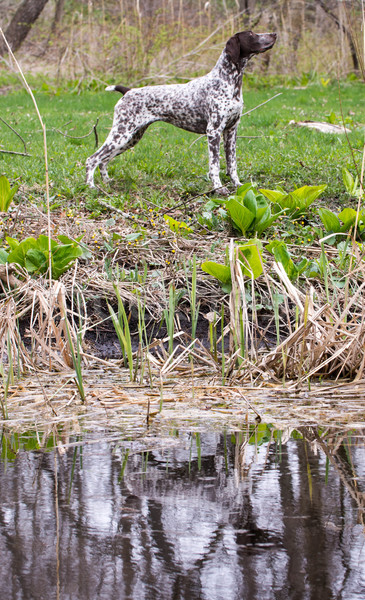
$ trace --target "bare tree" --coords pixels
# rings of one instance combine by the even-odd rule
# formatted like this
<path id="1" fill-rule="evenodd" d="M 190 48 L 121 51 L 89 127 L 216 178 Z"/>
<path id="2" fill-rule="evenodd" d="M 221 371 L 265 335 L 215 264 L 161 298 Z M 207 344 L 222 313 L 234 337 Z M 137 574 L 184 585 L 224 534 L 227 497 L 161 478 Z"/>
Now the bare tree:
<path id="1" fill-rule="evenodd" d="M 5 33 L 5 35 L 13 51 L 16 51 L 21 45 L 27 36 L 32 26 L 38 18 L 42 11 L 48 0 L 23 0 L 16 11 Z M 0 46 L 0 56 L 4 54 L 6 50 L 5 44 L 1 43 Z"/>
<path id="2" fill-rule="evenodd" d="M 347 38 L 349 44 L 350 50 L 353 66 L 355 71 L 359 71 L 359 62 L 357 52 L 356 44 L 352 34 L 351 30 L 347 28 L 330 8 L 328 4 L 323 0 L 316 0 L 323 10 L 334 22 L 339 29 L 341 29 Z"/>
<path id="3" fill-rule="evenodd" d="M 64 7 L 64 4 L 65 0 L 57 0 L 56 5 L 54 19 L 52 24 L 51 33 L 55 34 L 59 26 L 62 19 Z"/>

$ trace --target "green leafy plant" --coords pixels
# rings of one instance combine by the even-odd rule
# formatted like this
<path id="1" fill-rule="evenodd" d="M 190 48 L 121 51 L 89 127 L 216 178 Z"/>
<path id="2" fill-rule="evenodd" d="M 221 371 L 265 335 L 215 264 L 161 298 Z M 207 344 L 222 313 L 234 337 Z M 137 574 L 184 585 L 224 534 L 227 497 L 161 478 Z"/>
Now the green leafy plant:
<path id="1" fill-rule="evenodd" d="M 241 269 L 244 276 L 255 279 L 261 275 L 263 271 L 261 247 L 259 240 L 255 240 L 244 244 L 238 247 L 238 253 Z M 204 272 L 214 277 L 220 281 L 223 291 L 229 294 L 232 288 L 231 271 L 229 266 L 212 261 L 206 261 L 202 263 L 201 268 Z"/>
<path id="2" fill-rule="evenodd" d="M 321 84 L 325 89 L 331 81 L 328 77 L 328 79 L 324 79 L 322 76 L 320 79 Z"/>
<path id="3" fill-rule="evenodd" d="M 274 255 L 276 261 L 282 264 L 288 276 L 291 281 L 295 281 L 299 276 L 305 273 L 308 275 L 310 274 L 310 268 L 312 264 L 308 259 L 304 258 L 296 263 L 293 260 L 292 256 L 288 250 L 287 246 L 284 241 L 275 240 L 271 242 L 266 246 L 267 250 Z"/>
<path id="4" fill-rule="evenodd" d="M 217 198 L 212 198 L 205 203 L 201 211 L 197 218 L 199 224 L 210 230 L 217 230 L 222 222 L 227 219 L 227 211 L 221 206 L 225 204 L 226 200 L 221 200 Z"/>
<path id="5" fill-rule="evenodd" d="M 226 201 L 226 206 L 227 212 L 235 227 L 240 231 L 242 235 L 255 234 L 260 235 L 285 211 L 278 211 L 273 215 L 269 204 L 263 194 L 258 194 L 253 188 L 252 184 L 249 183 L 239 187 L 235 196 Z"/>
<path id="6" fill-rule="evenodd" d="M 29 237 L 19 242 L 16 238 L 5 237 L 11 251 L 0 249 L 0 264 L 11 263 L 17 264 L 24 268 L 29 273 L 33 275 L 46 273 L 49 266 L 49 236 L 41 235 L 36 239 L 33 237 Z M 61 244 L 51 239 L 51 259 L 52 275 L 53 279 L 58 279 L 72 264 L 78 258 L 86 258 L 90 257 L 90 253 L 87 248 L 80 245 L 82 236 L 73 241 L 66 236 L 61 235 L 57 237 Z"/>
<path id="7" fill-rule="evenodd" d="M 327 186 L 328 185 L 320 185 L 318 186 L 305 186 L 296 189 L 289 193 L 280 188 L 276 190 L 260 189 L 260 192 L 276 206 L 276 210 L 282 210 L 287 215 L 294 219 L 297 218 L 306 212 L 310 205 L 323 193 Z"/>
<path id="8" fill-rule="evenodd" d="M 343 168 L 342 171 L 342 176 L 345 187 L 347 192 L 352 196 L 359 198 L 361 194 L 361 188 L 359 184 L 359 180 L 357 174 L 354 179 L 351 173 L 345 168 Z"/>
<path id="9" fill-rule="evenodd" d="M 86 399 L 85 389 L 83 384 L 82 363 L 82 332 L 79 330 L 76 335 L 76 348 L 72 337 L 67 317 L 66 317 L 64 322 L 65 322 L 66 333 L 71 356 L 73 365 L 75 370 L 75 382 L 79 392 L 80 398 L 82 403 L 84 403 Z"/>
<path id="10" fill-rule="evenodd" d="M 11 202 L 13 198 L 19 187 L 20 186 L 15 186 L 12 188 L 10 188 L 10 183 L 5 175 L 0 175 L 0 212 L 7 212 L 9 208 Z"/>
<path id="11" fill-rule="evenodd" d="M 165 214 L 164 219 L 167 225 L 174 233 L 187 234 L 193 231 L 193 229 L 187 225 L 184 221 L 180 221 L 176 220 L 169 216 L 170 215 Z"/>
<path id="12" fill-rule="evenodd" d="M 331 113 L 327 114 L 326 117 L 327 122 L 334 125 L 340 125 L 342 126 L 343 124 L 353 126 L 354 122 L 351 116 L 347 115 L 346 117 L 342 117 L 344 116 L 340 114 L 336 114 L 333 110 Z"/>
<path id="13" fill-rule="evenodd" d="M 196 255 L 194 255 L 192 261 L 191 280 L 191 284 L 189 280 L 188 270 L 188 266 L 184 263 L 184 271 L 185 269 L 187 287 L 190 305 L 191 323 L 191 333 L 192 339 L 195 339 L 198 321 L 200 305 L 200 299 L 197 303 L 197 266 Z"/>
<path id="14" fill-rule="evenodd" d="M 328 244 L 336 244 L 344 239 L 344 235 L 350 234 L 354 228 L 357 219 L 356 238 L 361 241 L 365 240 L 365 209 L 358 212 L 351 208 L 344 208 L 338 215 L 326 208 L 321 208 L 318 212 L 324 227 L 327 235 L 329 236 L 332 234 L 334 235 L 326 240 Z"/>
<path id="15" fill-rule="evenodd" d="M 163 315 L 166 327 L 168 339 L 168 348 L 170 356 L 173 352 L 174 333 L 175 323 L 175 319 L 176 308 L 182 298 L 186 292 L 186 288 L 179 288 L 178 290 L 172 282 L 169 287 L 169 295 L 167 307 L 163 311 Z"/>
<path id="16" fill-rule="evenodd" d="M 108 307 L 115 330 L 117 334 L 124 359 L 125 364 L 129 370 L 130 380 L 133 381 L 133 356 L 131 336 L 128 317 L 118 288 L 114 283 L 113 285 L 118 301 L 118 315 L 109 303 Z"/>
<path id="17" fill-rule="evenodd" d="M 229 293 L 232 287 L 231 274 L 230 267 L 226 265 L 212 261 L 206 261 L 202 263 L 201 268 L 204 272 L 215 277 L 219 281 L 224 292 Z"/>

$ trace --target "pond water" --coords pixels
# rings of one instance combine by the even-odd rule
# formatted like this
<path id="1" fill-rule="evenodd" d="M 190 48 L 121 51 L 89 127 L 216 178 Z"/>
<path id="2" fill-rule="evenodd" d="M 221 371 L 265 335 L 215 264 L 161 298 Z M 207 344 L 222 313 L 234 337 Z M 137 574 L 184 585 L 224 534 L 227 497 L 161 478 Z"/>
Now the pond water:
<path id="1" fill-rule="evenodd" d="M 365 539 L 364 530 L 365 476 L 365 432 L 307 427 L 281 432 L 260 423 L 237 432 L 227 430 L 191 432 L 173 429 L 167 437 L 129 441 L 113 432 L 111 439 L 96 439 L 93 435 L 69 438 L 66 450 L 34 449 L 34 433 L 26 440 L 2 433 L 3 450 L 0 469 L 0 597 L 8 599 L 117 600 L 199 600 L 270 600 L 365 599 Z"/>

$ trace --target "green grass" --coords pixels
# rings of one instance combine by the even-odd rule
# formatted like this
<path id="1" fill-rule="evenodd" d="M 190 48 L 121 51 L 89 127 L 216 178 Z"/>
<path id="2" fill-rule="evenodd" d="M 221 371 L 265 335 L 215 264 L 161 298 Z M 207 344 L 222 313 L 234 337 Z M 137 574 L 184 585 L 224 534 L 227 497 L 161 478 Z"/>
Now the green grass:
<path id="1" fill-rule="evenodd" d="M 241 119 L 239 136 L 262 136 L 255 138 L 240 137 L 238 141 L 238 170 L 242 182 L 255 181 L 261 186 L 271 188 L 278 184 L 289 190 L 302 185 L 328 184 L 323 202 L 334 200 L 341 202 L 346 200 L 341 174 L 342 166 L 354 172 L 354 167 L 346 137 L 326 134 L 287 125 L 290 120 L 326 120 L 331 112 L 341 121 L 338 86 L 335 82 L 325 87 L 320 84 L 310 84 L 304 89 L 278 87 L 256 90 L 244 89 L 245 110 L 252 108 L 278 92 L 283 95 Z M 145 208 L 145 200 L 160 206 L 174 205 L 182 196 L 201 194 L 212 188 L 207 176 L 208 160 L 206 138 L 197 141 L 197 136 L 163 123 L 153 124 L 138 145 L 110 163 L 109 170 L 113 182 L 106 188 L 120 206 Z M 64 91 L 55 93 L 36 91 L 35 95 L 48 132 L 49 171 L 53 195 L 59 195 L 77 207 L 86 201 L 88 208 L 96 208 L 98 193 L 90 191 L 85 187 L 85 159 L 94 152 L 95 140 L 93 134 L 79 141 L 62 136 L 56 129 L 73 136 L 83 136 L 90 131 L 98 118 L 99 145 L 103 142 L 112 123 L 113 107 L 119 98 L 117 94 L 102 92 L 83 92 L 79 95 Z M 29 96 L 25 92 L 17 91 L 0 97 L 0 114 L 24 139 L 31 158 L 0 153 L 0 171 L 11 180 L 17 179 L 34 198 L 43 199 L 44 169 L 42 133 Z M 364 85 L 360 82 L 341 83 L 343 113 L 353 131 L 349 136 L 359 166 L 364 140 L 365 105 L 363 101 Z M 0 147 L 4 150 L 23 151 L 21 140 L 0 121 Z"/>

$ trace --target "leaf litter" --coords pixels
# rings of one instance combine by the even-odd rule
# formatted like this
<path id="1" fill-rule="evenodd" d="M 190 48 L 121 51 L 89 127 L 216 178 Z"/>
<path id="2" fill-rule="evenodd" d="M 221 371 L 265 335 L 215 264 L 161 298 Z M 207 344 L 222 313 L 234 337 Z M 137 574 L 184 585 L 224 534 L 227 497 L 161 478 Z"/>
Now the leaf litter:
<path id="1" fill-rule="evenodd" d="M 312 425 L 350 427 L 354 429 L 363 428 L 365 413 L 365 381 L 322 384 L 313 384 L 305 391 L 294 390 L 277 384 L 261 387 L 251 384 L 221 386 L 209 377 L 170 375 L 165 381 L 157 377 L 152 388 L 148 383 L 135 383 L 128 380 L 129 371 L 111 363 L 108 368 L 96 368 L 84 372 L 85 404 L 81 402 L 75 390 L 72 373 L 38 373 L 36 377 L 28 377 L 9 387 L 7 401 L 8 419 L 0 419 L 2 428 L 20 433 L 35 429 L 43 432 L 51 428 L 66 428 L 69 434 L 84 432 L 120 432 L 133 437 L 154 433 L 163 435 L 173 428 L 220 428 L 228 426 L 240 429 L 244 424 L 260 421 L 270 423 L 279 429 Z"/>

